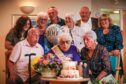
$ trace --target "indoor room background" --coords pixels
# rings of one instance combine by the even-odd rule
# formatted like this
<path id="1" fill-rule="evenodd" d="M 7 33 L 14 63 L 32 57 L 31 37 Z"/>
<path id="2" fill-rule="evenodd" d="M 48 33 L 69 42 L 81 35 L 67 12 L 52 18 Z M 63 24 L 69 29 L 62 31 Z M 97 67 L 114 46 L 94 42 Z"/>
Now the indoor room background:
<path id="1" fill-rule="evenodd" d="M 24 14 L 20 9 L 21 6 L 26 5 L 32 5 L 34 8 L 33 12 L 27 15 L 30 15 L 28 16 L 36 15 L 40 12 L 47 12 L 47 9 L 52 6 L 54 6 L 58 9 L 60 18 L 61 17 L 64 18 L 65 13 L 66 13 L 70 12 L 75 14 L 79 20 L 80 16 L 79 18 L 79 9 L 83 6 L 88 6 L 92 12 L 92 15 L 90 16 L 98 18 L 101 13 L 103 13 L 104 12 L 100 10 L 103 9 L 112 9 L 112 11 L 117 10 L 119 11 L 118 17 L 119 16 L 118 22 L 119 24 L 117 25 L 121 26 L 122 34 L 123 32 L 123 37 L 124 37 L 126 37 L 126 25 L 125 27 L 126 21 L 126 0 L 0 0 L 0 30 L 1 28 L 0 35 L 0 84 L 5 84 L 6 72 L 5 74 L 6 70 L 5 53 L 6 50 L 5 49 L 4 44 L 6 35 L 13 26 L 14 22 L 14 19 L 15 15 L 20 15 Z M 124 38 L 124 44 L 123 55 L 123 59 L 124 63 L 126 61 L 126 48 L 125 50 L 126 43 L 126 39 Z M 126 77 L 126 63 L 125 63 L 124 64 L 125 70 L 124 68 L 125 74 L 125 79 Z M 114 2 L 117 1 L 119 2 Z M 115 15 L 114 17 L 116 17 Z"/>

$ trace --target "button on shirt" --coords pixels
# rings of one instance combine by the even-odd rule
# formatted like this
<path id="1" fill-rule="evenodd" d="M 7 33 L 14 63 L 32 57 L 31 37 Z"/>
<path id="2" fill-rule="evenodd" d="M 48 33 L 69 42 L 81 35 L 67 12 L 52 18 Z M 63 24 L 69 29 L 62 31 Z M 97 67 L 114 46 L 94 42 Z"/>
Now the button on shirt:
<path id="1" fill-rule="evenodd" d="M 41 47 L 42 46 L 37 43 L 35 46 L 31 47 L 26 39 L 22 41 L 21 41 L 15 45 L 14 49 L 13 50 L 9 59 L 11 61 L 15 63 L 16 63 L 16 67 L 17 75 L 18 75 L 22 78 L 24 82 L 28 79 L 29 74 L 28 73 L 28 69 L 29 57 L 24 55 L 27 55 L 25 54 L 35 53 L 37 57 L 38 56 L 42 56 L 44 53 L 43 48 Z M 31 60 L 32 59 L 36 56 L 31 56 Z"/>
<path id="2" fill-rule="evenodd" d="M 84 33 L 90 31 L 92 29 L 92 25 L 91 18 L 88 20 L 89 21 L 85 23 L 81 21 L 81 23 L 80 27 L 82 28 L 82 32 Z"/>

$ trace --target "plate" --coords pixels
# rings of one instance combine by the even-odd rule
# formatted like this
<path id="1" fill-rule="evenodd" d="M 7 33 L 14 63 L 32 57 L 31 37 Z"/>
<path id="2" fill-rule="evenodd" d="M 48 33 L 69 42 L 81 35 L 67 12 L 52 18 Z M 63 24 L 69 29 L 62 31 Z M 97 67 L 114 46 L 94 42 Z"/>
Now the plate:
<path id="1" fill-rule="evenodd" d="M 75 78 L 63 78 L 59 77 L 56 79 L 65 80 L 79 80 L 83 79 L 83 77 Z"/>

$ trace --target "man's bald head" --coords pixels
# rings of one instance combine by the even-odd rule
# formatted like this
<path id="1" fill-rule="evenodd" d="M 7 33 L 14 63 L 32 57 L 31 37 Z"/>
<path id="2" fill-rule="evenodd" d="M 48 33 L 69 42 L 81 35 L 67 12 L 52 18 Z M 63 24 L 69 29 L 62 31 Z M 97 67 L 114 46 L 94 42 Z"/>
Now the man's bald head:
<path id="1" fill-rule="evenodd" d="M 90 18 L 91 12 L 87 6 L 82 6 L 84 7 L 81 7 L 80 11 L 80 15 L 83 22 L 88 22 L 89 18 Z"/>
<path id="2" fill-rule="evenodd" d="M 48 8 L 48 15 L 51 20 L 53 20 L 57 18 L 58 16 L 58 11 L 56 7 L 52 6 L 53 7 Z"/>
<path id="3" fill-rule="evenodd" d="M 28 42 L 31 46 L 35 46 L 38 41 L 39 37 L 39 30 L 36 28 L 31 28 L 28 32 L 27 38 Z"/>

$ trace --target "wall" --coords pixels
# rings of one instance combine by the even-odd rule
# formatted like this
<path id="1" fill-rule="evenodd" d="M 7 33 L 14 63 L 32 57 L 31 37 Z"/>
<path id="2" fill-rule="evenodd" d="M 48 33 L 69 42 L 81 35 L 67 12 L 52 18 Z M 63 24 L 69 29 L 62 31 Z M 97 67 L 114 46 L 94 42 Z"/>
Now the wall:
<path id="1" fill-rule="evenodd" d="M 124 49 L 124 61 L 123 59 L 124 65 L 125 77 L 125 83 L 126 81 L 126 48 L 125 46 Z M 124 24 L 126 24 L 126 10 L 124 10 L 122 11 L 123 17 L 123 24 Z M 123 35 L 126 36 L 125 30 L 126 32 L 126 26 L 124 25 L 124 29 L 123 32 L 124 30 Z M 124 45 L 126 46 L 126 41 L 125 42 L 124 40 Z M 126 39 L 124 36 L 123 39 L 126 40 Z"/>
<path id="2" fill-rule="evenodd" d="M 91 9 L 91 0 L 1 0 L 0 3 L 0 29 L 1 27 L 0 40 L 1 40 L 0 43 L 0 60 L 1 58 L 0 65 L 0 84 L 5 84 L 5 58 L 4 51 L 5 53 L 4 44 L 5 37 L 8 32 L 12 26 L 12 15 L 15 14 L 22 14 L 22 13 L 19 8 L 19 7 L 21 4 L 31 2 L 31 4 L 34 4 L 36 6 L 34 12 L 31 14 L 36 14 L 41 11 L 45 11 L 46 12 L 49 7 L 52 6 L 56 6 L 58 8 L 59 12 L 59 16 L 63 17 L 63 15 L 67 12 L 73 12 L 74 14 L 78 14 L 79 10 L 81 6 L 86 5 Z"/>
<path id="3" fill-rule="evenodd" d="M 116 0 L 119 1 L 117 5 L 115 5 L 115 0 L 92 0 L 92 16 L 96 17 L 94 16 L 97 16 L 95 15 L 99 13 L 101 8 L 108 9 L 126 9 L 126 5 L 124 4 L 126 4 L 126 0 Z"/>
<path id="4" fill-rule="evenodd" d="M 86 5 L 91 9 L 92 9 L 92 16 L 96 17 L 96 14 L 98 14 L 100 8 L 107 8 L 116 9 L 114 8 L 126 9 L 126 0 L 118 0 L 120 1 L 119 5 L 115 6 L 116 5 L 112 5 L 114 4 L 114 0 L 0 0 L 0 26 L 1 30 L 0 35 L 0 56 L 1 54 L 0 59 L 1 59 L 0 62 L 0 84 L 5 84 L 5 73 L 2 71 L 5 71 L 5 58 L 4 51 L 5 53 L 4 44 L 5 37 L 8 32 L 10 29 L 12 25 L 12 15 L 15 14 L 22 14 L 22 13 L 19 8 L 19 6 L 23 3 L 28 3 L 29 1 L 36 6 L 36 7 L 33 13 L 31 14 L 36 14 L 41 11 L 45 11 L 45 13 L 50 6 L 55 6 L 57 7 L 59 11 L 59 14 L 62 18 L 65 13 L 70 11 L 74 13 L 74 14 L 78 14 L 79 10 L 81 6 Z M 126 52 L 125 50 L 124 52 Z"/>

